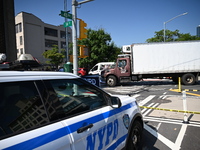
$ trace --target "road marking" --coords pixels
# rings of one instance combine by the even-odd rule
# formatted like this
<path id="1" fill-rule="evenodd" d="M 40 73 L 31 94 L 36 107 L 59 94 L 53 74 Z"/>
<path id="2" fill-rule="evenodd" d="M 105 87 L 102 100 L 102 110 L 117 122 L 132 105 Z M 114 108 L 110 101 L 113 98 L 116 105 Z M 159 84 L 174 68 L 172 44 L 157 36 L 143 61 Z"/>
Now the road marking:
<path id="1" fill-rule="evenodd" d="M 175 112 L 185 113 L 196 114 L 200 114 L 200 112 L 194 111 L 188 111 L 182 110 L 170 109 L 162 108 L 152 107 L 142 106 L 138 106 L 141 108 L 151 109 L 158 110 L 166 111 Z"/>
<path id="2" fill-rule="evenodd" d="M 164 92 L 163 95 L 159 96 L 159 99 L 164 99 L 168 96 L 166 96 L 167 92 Z"/>
<path id="3" fill-rule="evenodd" d="M 175 148 L 179 148 L 180 150 L 180 147 L 178 147 L 171 141 L 159 133 L 154 130 L 148 126 L 149 125 L 144 124 L 144 128 L 151 134 L 161 141 L 161 142 L 167 146 L 171 149 Z"/>
<path id="4" fill-rule="evenodd" d="M 149 95 L 148 97 L 143 100 L 139 103 L 139 106 L 142 106 L 154 98 L 156 95 Z"/>
<path id="5" fill-rule="evenodd" d="M 156 129 L 157 129 L 158 132 L 159 127 L 160 129 L 161 123 L 160 121 Z"/>
<path id="6" fill-rule="evenodd" d="M 185 89 L 185 91 L 196 91 L 194 92 L 200 91 L 200 90 L 194 89 Z"/>
<path id="7" fill-rule="evenodd" d="M 191 92 L 187 92 L 185 93 L 189 95 L 200 96 L 200 94 L 190 93 Z M 179 89 L 168 89 L 173 92 L 176 92 L 180 93 L 181 92 L 177 90 Z"/>
<path id="8" fill-rule="evenodd" d="M 145 108 L 140 111 L 143 113 L 148 109 L 146 108 Z M 154 103 L 152 103 L 147 106 L 150 107 L 154 105 Z"/>
<path id="9" fill-rule="evenodd" d="M 144 121 L 146 121 L 159 122 L 173 124 L 182 125 L 183 124 L 183 120 L 173 119 L 162 118 L 152 117 L 145 116 L 144 119 Z M 189 126 L 200 127 L 200 123 L 196 122 L 191 122 L 187 125 Z"/>
<path id="10" fill-rule="evenodd" d="M 176 146 L 179 147 L 180 147 L 182 142 L 187 128 L 187 124 L 183 124 L 180 131 L 175 143 Z"/>
<path id="11" fill-rule="evenodd" d="M 151 111 L 153 110 L 149 109 L 142 115 L 145 116 Z M 156 107 L 160 104 L 158 103 L 157 103 L 152 106 L 155 107 Z"/>
<path id="12" fill-rule="evenodd" d="M 199 94 L 192 93 L 187 92 L 185 93 L 189 95 L 200 96 Z"/>
<path id="13" fill-rule="evenodd" d="M 136 94 L 132 96 L 130 96 L 136 98 L 140 96 L 140 94 Z"/>

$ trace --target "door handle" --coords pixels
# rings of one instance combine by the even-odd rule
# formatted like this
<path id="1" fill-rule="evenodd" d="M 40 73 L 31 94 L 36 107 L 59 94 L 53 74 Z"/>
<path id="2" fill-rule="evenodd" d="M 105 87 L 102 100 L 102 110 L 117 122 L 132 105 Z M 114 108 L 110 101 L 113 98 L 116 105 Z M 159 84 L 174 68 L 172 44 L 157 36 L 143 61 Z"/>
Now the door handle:
<path id="1" fill-rule="evenodd" d="M 82 127 L 77 130 L 77 133 L 82 133 L 82 132 L 87 130 L 88 129 L 93 127 L 93 124 L 89 124 L 89 125 Z"/>

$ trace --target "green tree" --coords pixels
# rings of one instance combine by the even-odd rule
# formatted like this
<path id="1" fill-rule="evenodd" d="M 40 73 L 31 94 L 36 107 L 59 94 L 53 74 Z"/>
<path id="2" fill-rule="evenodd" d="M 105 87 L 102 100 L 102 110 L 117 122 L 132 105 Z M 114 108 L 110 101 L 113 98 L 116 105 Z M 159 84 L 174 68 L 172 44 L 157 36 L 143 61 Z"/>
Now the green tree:
<path id="1" fill-rule="evenodd" d="M 119 48 L 110 40 L 112 40 L 110 35 L 103 30 L 105 29 L 100 29 L 96 31 L 91 29 L 88 29 L 87 34 L 87 38 L 85 39 L 80 40 L 77 42 L 81 45 L 84 45 L 88 47 L 89 53 L 89 57 L 79 59 L 79 66 L 82 67 L 90 68 L 97 63 L 102 62 L 115 62 L 118 54 L 121 52 L 121 48 Z"/>
<path id="2" fill-rule="evenodd" d="M 50 60 L 46 61 L 46 63 L 56 65 L 57 69 L 59 64 L 60 65 L 63 61 L 65 57 L 65 50 L 63 49 L 62 48 L 60 54 L 59 51 L 57 44 L 56 46 L 55 44 L 51 50 L 48 50 L 46 51 L 42 54 L 44 58 L 48 59 Z"/>
<path id="3" fill-rule="evenodd" d="M 166 42 L 175 41 L 183 41 L 196 40 L 200 40 L 200 38 L 196 37 L 198 36 L 193 36 L 188 33 L 184 34 L 183 33 L 179 33 L 179 30 L 172 31 L 168 30 L 165 30 L 165 40 Z M 164 42 L 164 30 L 159 30 L 161 31 L 156 31 L 154 37 L 152 38 L 147 39 L 146 42 L 150 43 L 151 42 Z"/>
<path id="4" fill-rule="evenodd" d="M 188 33 L 184 34 L 180 34 L 179 38 L 175 40 L 178 41 L 185 41 L 196 40 L 200 40 L 200 37 L 189 35 L 191 34 Z"/>

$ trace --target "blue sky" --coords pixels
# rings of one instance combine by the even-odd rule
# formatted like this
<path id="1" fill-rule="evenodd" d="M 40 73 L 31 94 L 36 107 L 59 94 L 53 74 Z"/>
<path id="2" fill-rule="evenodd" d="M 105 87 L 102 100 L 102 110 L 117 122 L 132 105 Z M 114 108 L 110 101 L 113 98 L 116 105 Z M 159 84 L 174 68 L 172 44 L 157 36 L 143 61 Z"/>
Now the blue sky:
<path id="1" fill-rule="evenodd" d="M 188 14 L 177 18 L 171 21 L 166 24 L 166 28 L 173 31 L 177 29 L 182 33 L 189 33 L 192 35 L 196 35 L 196 28 L 200 23 L 200 0 L 95 0 L 90 2 L 83 4 L 77 10 L 77 17 L 83 20 L 87 23 L 87 28 L 92 28 L 90 29 L 97 30 L 103 28 L 107 33 L 111 35 L 112 39 L 117 46 L 128 45 L 134 43 L 144 43 L 147 39 L 152 37 L 155 35 L 155 31 L 159 31 L 163 29 L 163 23 L 182 13 L 188 12 Z M 59 25 L 64 23 L 64 18 L 59 15 L 60 11 L 64 9 L 64 0 L 14 0 L 15 6 L 15 15 L 22 11 L 34 14 L 36 16 L 46 23 L 55 25 Z M 67 0 L 67 7 L 71 13 L 72 5 L 72 0 Z M 76 0 L 79 2 L 84 0 Z"/>

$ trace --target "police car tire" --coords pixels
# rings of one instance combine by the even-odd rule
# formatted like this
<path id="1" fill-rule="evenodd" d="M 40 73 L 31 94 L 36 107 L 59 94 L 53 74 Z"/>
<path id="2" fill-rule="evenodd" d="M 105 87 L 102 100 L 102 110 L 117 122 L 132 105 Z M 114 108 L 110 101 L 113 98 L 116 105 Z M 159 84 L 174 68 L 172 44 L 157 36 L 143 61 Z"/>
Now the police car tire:
<path id="1" fill-rule="evenodd" d="M 142 148 L 142 133 L 143 135 L 142 130 L 143 132 L 142 126 L 140 122 L 136 120 L 133 124 L 131 130 L 128 141 L 127 148 L 125 149 L 130 150 L 141 150 Z"/>

